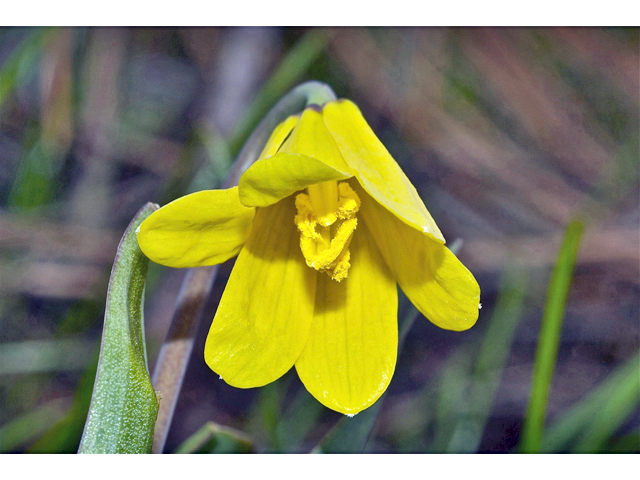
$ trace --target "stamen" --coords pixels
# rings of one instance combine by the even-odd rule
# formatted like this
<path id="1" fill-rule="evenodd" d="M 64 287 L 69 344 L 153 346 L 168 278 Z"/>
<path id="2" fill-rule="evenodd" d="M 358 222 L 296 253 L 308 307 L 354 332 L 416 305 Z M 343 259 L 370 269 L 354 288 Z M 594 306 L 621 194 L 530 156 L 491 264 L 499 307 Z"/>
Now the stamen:
<path id="1" fill-rule="evenodd" d="M 326 273 L 334 280 L 339 282 L 347 277 L 350 264 L 350 253 L 348 249 L 353 233 L 357 226 L 356 214 L 360 207 L 360 199 L 350 186 L 345 182 L 338 184 L 334 181 L 307 187 L 308 194 L 301 193 L 296 196 L 296 202 L 297 214 L 294 220 L 300 232 L 300 244 L 302 252 L 308 266 L 322 272 Z"/>
<path id="2" fill-rule="evenodd" d="M 336 212 L 339 198 L 336 181 L 330 181 L 308 187 L 307 189 L 310 201 L 319 224 L 323 226 L 328 226 L 332 224 L 336 221 Z"/>

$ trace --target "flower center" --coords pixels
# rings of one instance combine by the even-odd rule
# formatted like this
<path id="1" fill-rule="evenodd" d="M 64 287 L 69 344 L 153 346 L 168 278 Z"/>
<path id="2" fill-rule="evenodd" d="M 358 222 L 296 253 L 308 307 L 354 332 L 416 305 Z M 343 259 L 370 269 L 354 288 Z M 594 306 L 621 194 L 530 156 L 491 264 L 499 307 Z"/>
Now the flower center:
<path id="1" fill-rule="evenodd" d="M 331 181 L 307 187 L 307 193 L 301 193 L 296 196 L 295 204 L 298 212 L 294 220 L 300 232 L 300 242 L 301 250 L 308 266 L 325 273 L 334 280 L 339 282 L 348 276 L 350 253 L 348 249 L 353 233 L 357 225 L 356 214 L 360 207 L 360 199 L 350 186 L 345 182 Z"/>

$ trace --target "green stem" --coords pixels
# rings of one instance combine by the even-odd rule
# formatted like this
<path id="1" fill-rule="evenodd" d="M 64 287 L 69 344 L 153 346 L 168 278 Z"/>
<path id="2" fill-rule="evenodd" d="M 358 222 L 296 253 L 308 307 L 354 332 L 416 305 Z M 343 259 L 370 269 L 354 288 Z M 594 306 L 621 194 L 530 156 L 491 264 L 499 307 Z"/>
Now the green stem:
<path id="1" fill-rule="evenodd" d="M 186 274 L 180 291 L 167 337 L 160 350 L 154 371 L 152 382 L 155 389 L 161 393 L 160 407 L 155 428 L 152 453 L 162 453 L 167 437 L 189 359 L 191 355 L 203 308 L 212 288 L 218 269 L 218 265 L 191 269 Z M 320 82 L 310 81 L 297 86 L 281 99 L 263 119 L 250 136 L 238 155 L 233 168 L 223 186 L 227 188 L 237 185 L 240 178 L 244 171 L 255 162 L 275 127 L 289 116 L 299 112 L 309 104 L 334 100 L 335 95 L 329 86 Z"/>
<path id="2" fill-rule="evenodd" d="M 322 106 L 327 103 L 338 99 L 332 89 L 326 84 L 315 81 L 311 81 L 301 85 L 301 87 L 305 87 L 307 98 L 307 106 L 312 105 L 317 105 Z"/>

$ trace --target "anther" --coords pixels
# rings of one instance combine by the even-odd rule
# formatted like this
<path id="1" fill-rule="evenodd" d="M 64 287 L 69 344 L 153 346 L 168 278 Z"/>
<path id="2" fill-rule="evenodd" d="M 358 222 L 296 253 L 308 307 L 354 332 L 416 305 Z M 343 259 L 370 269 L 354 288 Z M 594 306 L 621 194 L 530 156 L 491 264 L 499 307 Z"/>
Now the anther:
<path id="1" fill-rule="evenodd" d="M 307 190 L 308 194 L 302 193 L 298 194 L 295 201 L 297 210 L 295 222 L 300 232 L 300 244 L 302 252 L 308 266 L 328 275 L 334 280 L 339 282 L 347 277 L 350 264 L 350 253 L 348 249 L 352 237 L 357 225 L 356 214 L 360 206 L 360 200 L 357 195 L 345 181 L 339 184 L 335 181 L 309 186 Z"/>

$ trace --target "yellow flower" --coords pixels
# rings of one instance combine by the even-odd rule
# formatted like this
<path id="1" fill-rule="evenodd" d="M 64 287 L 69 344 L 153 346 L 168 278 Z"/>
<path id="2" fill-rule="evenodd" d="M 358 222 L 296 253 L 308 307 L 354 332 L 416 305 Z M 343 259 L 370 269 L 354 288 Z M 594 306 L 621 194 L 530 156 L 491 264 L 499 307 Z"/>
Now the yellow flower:
<path id="1" fill-rule="evenodd" d="M 473 276 L 445 246 L 443 236 L 409 180 L 367 124 L 358 108 L 350 101 L 340 100 L 306 108 L 300 115 L 290 117 L 276 128 L 258 160 L 242 176 L 237 188 L 203 191 L 182 197 L 153 213 L 141 226 L 138 239 L 142 251 L 155 262 L 172 267 L 190 267 L 217 264 L 238 255 L 209 332 L 204 352 L 207 365 L 230 385 L 242 388 L 258 387 L 273 382 L 294 366 L 307 390 L 326 407 L 352 415 L 372 405 L 386 389 L 394 372 L 397 354 L 397 283 L 420 312 L 438 327 L 459 331 L 470 328 L 478 319 L 479 287 Z"/>

